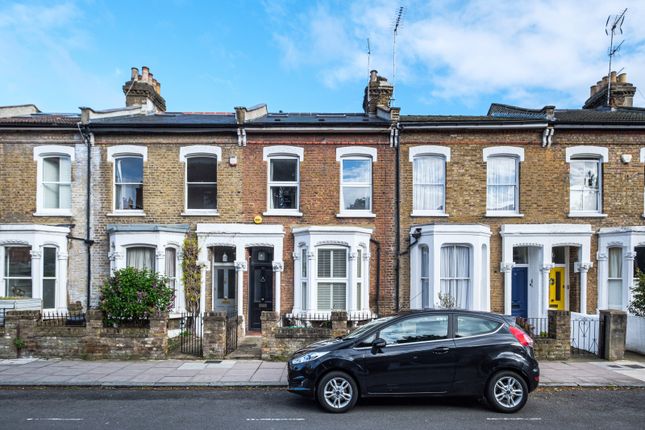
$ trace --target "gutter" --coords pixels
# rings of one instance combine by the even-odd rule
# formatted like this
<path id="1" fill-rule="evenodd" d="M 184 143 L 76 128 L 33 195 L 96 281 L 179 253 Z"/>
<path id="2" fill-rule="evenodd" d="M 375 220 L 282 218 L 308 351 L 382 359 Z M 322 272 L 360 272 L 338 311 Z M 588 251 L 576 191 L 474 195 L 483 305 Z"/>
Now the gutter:
<path id="1" fill-rule="evenodd" d="M 548 123 L 525 123 L 521 124 L 473 124 L 469 125 L 453 124 L 446 125 L 440 124 L 416 124 L 408 125 L 402 124 L 401 127 L 404 130 L 416 130 L 439 129 L 542 129 L 548 126 Z"/>

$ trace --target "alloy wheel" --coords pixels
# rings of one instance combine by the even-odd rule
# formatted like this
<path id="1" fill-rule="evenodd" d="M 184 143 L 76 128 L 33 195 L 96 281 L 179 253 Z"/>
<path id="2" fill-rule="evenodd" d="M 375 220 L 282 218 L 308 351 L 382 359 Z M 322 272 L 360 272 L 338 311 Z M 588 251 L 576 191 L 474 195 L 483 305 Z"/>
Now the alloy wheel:
<path id="1" fill-rule="evenodd" d="M 509 409 L 514 408 L 522 402 L 524 395 L 524 391 L 520 382 L 515 378 L 511 376 L 504 376 L 496 381 L 494 388 L 494 392 L 495 400 L 502 406 Z"/>
<path id="2" fill-rule="evenodd" d="M 324 400 L 329 406 L 335 409 L 341 409 L 347 407 L 353 398 L 353 390 L 349 381 L 341 377 L 336 377 L 329 380 L 324 387 Z"/>

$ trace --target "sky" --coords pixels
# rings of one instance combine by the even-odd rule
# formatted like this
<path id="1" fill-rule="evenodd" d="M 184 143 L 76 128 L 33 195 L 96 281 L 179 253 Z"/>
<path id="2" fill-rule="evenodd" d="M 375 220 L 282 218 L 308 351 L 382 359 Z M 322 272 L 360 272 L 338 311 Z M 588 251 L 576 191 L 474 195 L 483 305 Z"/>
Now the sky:
<path id="1" fill-rule="evenodd" d="M 580 108 L 589 95 L 589 87 L 607 73 L 609 37 L 604 33 L 607 17 L 628 9 L 622 32 L 615 40 L 624 42 L 614 59 L 614 69 L 626 72 L 631 83 L 644 88 L 635 95 L 635 105 L 645 105 L 645 2 L 604 0 L 560 1 L 449 1 L 418 0 L 388 1 L 240 0 L 236 1 L 144 0 L 76 0 L 22 1 L 0 0 L 0 106 L 34 103 L 44 112 L 78 112 L 78 106 L 106 109 L 124 106 L 123 83 L 129 79 L 131 67 L 148 66 L 160 84 L 169 111 L 194 112 L 232 112 L 234 107 L 267 103 L 270 112 L 360 112 L 369 70 L 374 68 L 396 85 L 394 105 L 402 107 L 402 114 L 440 114 L 485 115 L 491 102 L 537 108 L 552 104 L 560 108 Z M 398 7 L 405 7 L 393 57 L 393 27 Z M 371 55 L 366 55 L 369 38 Z"/>

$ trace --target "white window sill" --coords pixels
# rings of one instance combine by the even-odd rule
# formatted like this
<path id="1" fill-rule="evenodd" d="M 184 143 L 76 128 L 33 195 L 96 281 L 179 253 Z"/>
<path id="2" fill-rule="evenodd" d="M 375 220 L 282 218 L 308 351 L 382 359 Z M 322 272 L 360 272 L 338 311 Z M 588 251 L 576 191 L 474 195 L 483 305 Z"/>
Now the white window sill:
<path id="1" fill-rule="evenodd" d="M 296 217 L 302 217 L 303 213 L 297 210 L 284 210 L 270 209 L 263 213 L 263 216 L 275 216 Z"/>
<path id="2" fill-rule="evenodd" d="M 607 214 L 588 212 L 570 212 L 568 215 L 569 218 L 575 218 L 579 217 L 584 218 L 605 218 L 609 216 Z"/>
<path id="3" fill-rule="evenodd" d="M 512 217 L 519 218 L 524 217 L 524 214 L 513 212 L 486 212 L 485 217 L 498 218 L 514 218 Z"/>
<path id="4" fill-rule="evenodd" d="M 33 212 L 33 216 L 46 217 L 57 217 L 55 216 L 64 217 L 69 217 L 73 216 L 72 211 L 70 210 L 51 210 L 43 209 L 45 210 L 40 210 L 34 213 Z"/>
<path id="5" fill-rule="evenodd" d="M 111 213 L 108 213 L 107 216 L 112 217 L 145 217 L 146 215 L 143 211 L 139 210 L 131 210 L 127 211 L 115 211 Z"/>
<path id="6" fill-rule="evenodd" d="M 341 212 L 336 215 L 337 218 L 375 218 L 376 216 L 375 214 L 367 211 L 343 211 L 345 212 Z"/>
<path id="7" fill-rule="evenodd" d="M 181 213 L 181 216 L 218 216 L 220 215 L 218 211 L 216 210 L 185 210 L 187 211 Z"/>
<path id="8" fill-rule="evenodd" d="M 450 216 L 447 213 L 443 212 L 434 211 L 420 210 L 416 210 L 412 212 L 410 216 L 415 217 L 446 217 Z"/>

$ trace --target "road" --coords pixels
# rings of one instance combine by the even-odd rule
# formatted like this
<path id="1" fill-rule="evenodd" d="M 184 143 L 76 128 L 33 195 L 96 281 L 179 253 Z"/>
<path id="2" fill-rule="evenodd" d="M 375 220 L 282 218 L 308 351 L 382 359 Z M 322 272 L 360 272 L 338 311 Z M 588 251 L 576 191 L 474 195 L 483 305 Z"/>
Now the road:
<path id="1" fill-rule="evenodd" d="M 8 429 L 156 429 L 304 429 L 308 430 L 349 428 L 354 429 L 507 429 L 573 429 L 642 428 L 644 418 L 645 389 L 620 390 L 600 389 L 555 389 L 541 390 L 532 394 L 525 408 L 515 415 L 496 414 L 476 400 L 452 399 L 380 399 L 360 402 L 357 408 L 344 415 L 334 415 L 324 412 L 312 401 L 298 397 L 278 389 L 215 390 L 27 389 L 2 389 L 0 393 L 0 429 Z"/>

